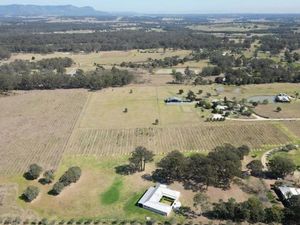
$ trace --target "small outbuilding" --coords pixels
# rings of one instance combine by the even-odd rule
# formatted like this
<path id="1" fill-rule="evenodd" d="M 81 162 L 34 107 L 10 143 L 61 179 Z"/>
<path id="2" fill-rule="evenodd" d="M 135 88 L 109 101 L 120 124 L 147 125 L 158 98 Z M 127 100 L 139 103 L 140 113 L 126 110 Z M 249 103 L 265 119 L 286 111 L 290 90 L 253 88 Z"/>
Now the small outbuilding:
<path id="1" fill-rule="evenodd" d="M 166 185 L 158 184 L 154 187 L 150 187 L 145 193 L 139 201 L 138 206 L 151 211 L 162 215 L 167 216 L 171 213 L 173 209 L 177 209 L 181 207 L 181 203 L 179 202 L 180 192 L 169 189 Z"/>

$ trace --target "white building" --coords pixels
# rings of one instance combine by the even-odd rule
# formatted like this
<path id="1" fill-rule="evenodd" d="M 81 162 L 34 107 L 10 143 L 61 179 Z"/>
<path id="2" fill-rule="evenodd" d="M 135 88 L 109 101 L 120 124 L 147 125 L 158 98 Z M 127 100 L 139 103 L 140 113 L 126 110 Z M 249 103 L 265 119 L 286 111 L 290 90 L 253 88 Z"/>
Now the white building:
<path id="1" fill-rule="evenodd" d="M 211 118 L 213 120 L 221 120 L 225 118 L 223 115 L 219 114 L 213 114 Z"/>
<path id="2" fill-rule="evenodd" d="M 180 208 L 181 204 L 178 200 L 180 196 L 180 192 L 169 189 L 166 185 L 158 184 L 154 187 L 150 187 L 147 191 L 142 197 L 137 204 L 141 207 L 162 215 L 167 216 L 171 213 L 173 209 L 177 209 Z"/>
<path id="3" fill-rule="evenodd" d="M 293 196 L 295 196 L 300 195 L 300 188 L 290 187 L 284 186 L 280 186 L 282 187 L 278 187 L 278 189 L 280 193 L 284 200 L 288 200 Z"/>
<path id="4" fill-rule="evenodd" d="M 278 102 L 290 102 L 291 101 L 291 97 L 286 94 L 282 93 L 278 94 L 275 98 L 275 100 Z"/>

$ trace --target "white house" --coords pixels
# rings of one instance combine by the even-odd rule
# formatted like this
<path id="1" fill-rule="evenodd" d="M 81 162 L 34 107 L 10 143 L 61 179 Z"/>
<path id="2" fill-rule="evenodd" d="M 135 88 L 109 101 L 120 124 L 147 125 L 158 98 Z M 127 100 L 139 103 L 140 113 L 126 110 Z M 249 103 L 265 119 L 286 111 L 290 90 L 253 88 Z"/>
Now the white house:
<path id="1" fill-rule="evenodd" d="M 180 196 L 180 192 L 169 189 L 166 185 L 158 184 L 154 187 L 150 187 L 142 197 L 137 204 L 141 207 L 162 215 L 167 216 L 171 213 L 173 209 L 177 209 L 181 207 L 181 203 L 178 201 Z"/>
<path id="2" fill-rule="evenodd" d="M 280 194 L 284 200 L 288 201 L 292 196 L 295 196 L 300 195 L 300 188 L 290 187 L 284 186 L 280 186 L 282 187 L 278 187 L 278 192 L 279 190 Z"/>

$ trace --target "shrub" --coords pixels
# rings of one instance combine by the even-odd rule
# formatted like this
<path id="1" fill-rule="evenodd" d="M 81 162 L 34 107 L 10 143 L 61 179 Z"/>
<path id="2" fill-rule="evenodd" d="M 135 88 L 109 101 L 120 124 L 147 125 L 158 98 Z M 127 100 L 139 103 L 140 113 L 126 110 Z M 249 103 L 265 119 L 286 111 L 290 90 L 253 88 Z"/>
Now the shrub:
<path id="1" fill-rule="evenodd" d="M 49 194 L 56 195 L 60 194 L 61 192 L 64 188 L 72 183 L 76 183 L 79 179 L 81 175 L 81 169 L 78 167 L 71 167 L 60 177 L 59 181 L 55 183 L 52 189 L 49 193 Z"/>
<path id="2" fill-rule="evenodd" d="M 72 167 L 70 168 L 60 177 L 59 182 L 63 184 L 65 186 L 67 186 L 71 184 L 72 183 L 76 183 L 79 179 L 81 175 L 81 169 L 78 167 Z"/>
<path id="3" fill-rule="evenodd" d="M 27 202 L 31 202 L 32 201 L 37 197 L 39 193 L 39 189 L 37 187 L 33 186 L 31 186 L 27 187 L 27 188 L 22 195 L 22 199 Z"/>
<path id="4" fill-rule="evenodd" d="M 40 166 L 36 164 L 33 164 L 29 166 L 29 170 L 24 174 L 24 177 L 29 180 L 33 180 L 37 179 L 40 175 L 42 171 L 42 167 L 40 167 Z"/>
<path id="5" fill-rule="evenodd" d="M 52 190 L 48 193 L 54 195 L 59 195 L 64 188 L 65 187 L 63 183 L 58 182 L 54 184 Z"/>
<path id="6" fill-rule="evenodd" d="M 49 184 L 53 182 L 54 178 L 54 172 L 53 170 L 49 170 L 47 171 L 43 174 L 43 178 L 42 178 L 38 181 L 42 184 Z"/>

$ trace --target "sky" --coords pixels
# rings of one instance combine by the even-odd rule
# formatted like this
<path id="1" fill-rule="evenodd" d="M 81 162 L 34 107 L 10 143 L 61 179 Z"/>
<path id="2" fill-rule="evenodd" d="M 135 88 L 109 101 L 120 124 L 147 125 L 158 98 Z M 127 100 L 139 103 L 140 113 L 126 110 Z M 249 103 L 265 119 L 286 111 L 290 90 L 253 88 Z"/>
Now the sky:
<path id="1" fill-rule="evenodd" d="M 70 4 L 78 6 L 91 6 L 100 11 L 115 12 L 128 12 L 151 13 L 300 13 L 300 0 L 49 0 L 0 0 L 0 5 L 13 4 L 25 4 L 48 5 L 59 5 Z"/>

